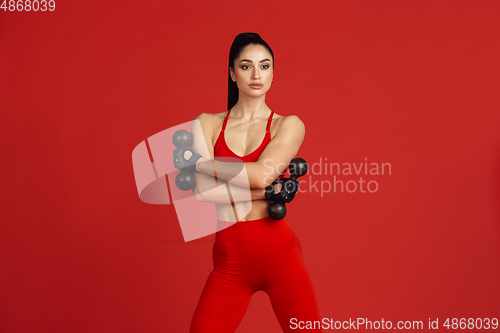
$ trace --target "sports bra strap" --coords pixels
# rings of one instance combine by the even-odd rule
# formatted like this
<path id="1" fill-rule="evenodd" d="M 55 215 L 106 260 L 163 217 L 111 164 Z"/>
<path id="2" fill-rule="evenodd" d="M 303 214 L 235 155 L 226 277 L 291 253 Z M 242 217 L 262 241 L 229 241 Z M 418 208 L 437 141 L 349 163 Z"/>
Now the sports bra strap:
<path id="1" fill-rule="evenodd" d="M 229 109 L 225 117 L 221 131 L 224 131 L 227 123 L 229 114 L 231 110 L 232 109 Z"/>
<path id="2" fill-rule="evenodd" d="M 270 132 L 270 127 L 274 112 L 275 111 L 272 111 L 270 117 L 269 117 L 266 129 L 267 132 Z"/>
<path id="3" fill-rule="evenodd" d="M 270 130 L 270 128 L 272 120 L 274 113 L 274 111 L 272 111 L 268 120 L 266 130 L 268 133 Z M 228 112 L 225 117 L 222 127 L 221 131 L 224 131 L 228 120 L 228 117 L 232 109 L 229 109 Z"/>

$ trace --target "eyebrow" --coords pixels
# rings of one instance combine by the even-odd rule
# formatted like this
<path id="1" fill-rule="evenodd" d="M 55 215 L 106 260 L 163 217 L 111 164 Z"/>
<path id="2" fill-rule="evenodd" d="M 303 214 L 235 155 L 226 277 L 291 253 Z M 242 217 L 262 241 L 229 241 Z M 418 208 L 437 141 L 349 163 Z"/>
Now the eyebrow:
<path id="1" fill-rule="evenodd" d="M 253 63 L 253 61 L 248 59 L 243 59 L 239 62 L 248 62 Z M 261 60 L 260 63 L 268 61 L 270 61 L 270 59 L 266 59 L 268 58 Z"/>

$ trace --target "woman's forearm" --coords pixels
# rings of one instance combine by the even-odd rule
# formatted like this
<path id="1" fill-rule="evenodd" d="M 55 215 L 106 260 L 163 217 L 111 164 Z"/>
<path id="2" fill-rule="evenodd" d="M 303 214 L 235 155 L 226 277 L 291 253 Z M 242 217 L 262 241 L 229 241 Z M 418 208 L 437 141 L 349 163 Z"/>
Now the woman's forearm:
<path id="1" fill-rule="evenodd" d="M 195 177 L 196 185 L 193 191 L 195 197 L 198 201 L 209 202 L 219 204 L 229 204 L 235 202 L 251 201 L 256 200 L 261 200 L 265 199 L 265 189 L 255 189 L 240 187 L 234 184 L 230 184 L 222 179 L 215 178 L 207 174 L 199 172 L 195 172 Z"/>
<path id="2" fill-rule="evenodd" d="M 202 158 L 196 165 L 196 170 L 209 176 L 214 175 L 214 168 L 217 179 L 226 181 L 243 188 L 258 189 L 263 189 L 267 186 L 264 182 L 264 177 L 266 174 L 266 167 L 259 162 L 226 162 Z"/>

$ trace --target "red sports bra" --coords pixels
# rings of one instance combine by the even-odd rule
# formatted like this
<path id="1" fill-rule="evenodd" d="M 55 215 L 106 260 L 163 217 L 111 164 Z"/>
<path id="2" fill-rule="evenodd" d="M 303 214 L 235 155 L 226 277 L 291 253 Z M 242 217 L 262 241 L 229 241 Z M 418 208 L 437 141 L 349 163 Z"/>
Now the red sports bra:
<path id="1" fill-rule="evenodd" d="M 261 144 L 257 149 L 250 153 L 244 156 L 240 156 L 234 153 L 227 145 L 224 134 L 226 126 L 231 109 L 230 109 L 226 115 L 223 124 L 222 128 L 219 134 L 216 142 L 214 146 L 214 159 L 217 160 L 217 157 L 235 157 L 245 162 L 254 162 L 258 161 L 259 157 L 267 145 L 271 141 L 270 126 L 275 111 L 272 111 L 268 120 L 266 129 L 266 133 L 264 138 Z M 279 178 L 284 178 L 286 170 L 278 177 Z"/>

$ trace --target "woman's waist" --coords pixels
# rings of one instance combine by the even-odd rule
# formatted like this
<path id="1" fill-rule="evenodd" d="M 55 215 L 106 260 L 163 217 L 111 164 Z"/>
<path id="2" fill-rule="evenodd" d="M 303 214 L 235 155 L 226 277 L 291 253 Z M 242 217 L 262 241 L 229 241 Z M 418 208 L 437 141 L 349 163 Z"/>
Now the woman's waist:
<path id="1" fill-rule="evenodd" d="M 232 204 L 216 204 L 215 207 L 216 207 L 217 219 L 222 221 L 226 221 L 247 220 L 245 221 L 260 219 L 268 216 L 268 209 L 270 204 L 269 200 L 254 200 L 252 201 L 236 202 Z"/>
<path id="2" fill-rule="evenodd" d="M 288 222 L 284 218 L 280 220 L 274 220 L 268 216 L 262 218 L 244 221 L 234 222 L 225 221 L 221 220 L 217 220 L 217 227 L 216 240 L 242 240 L 255 239 L 267 237 L 290 229 Z"/>

